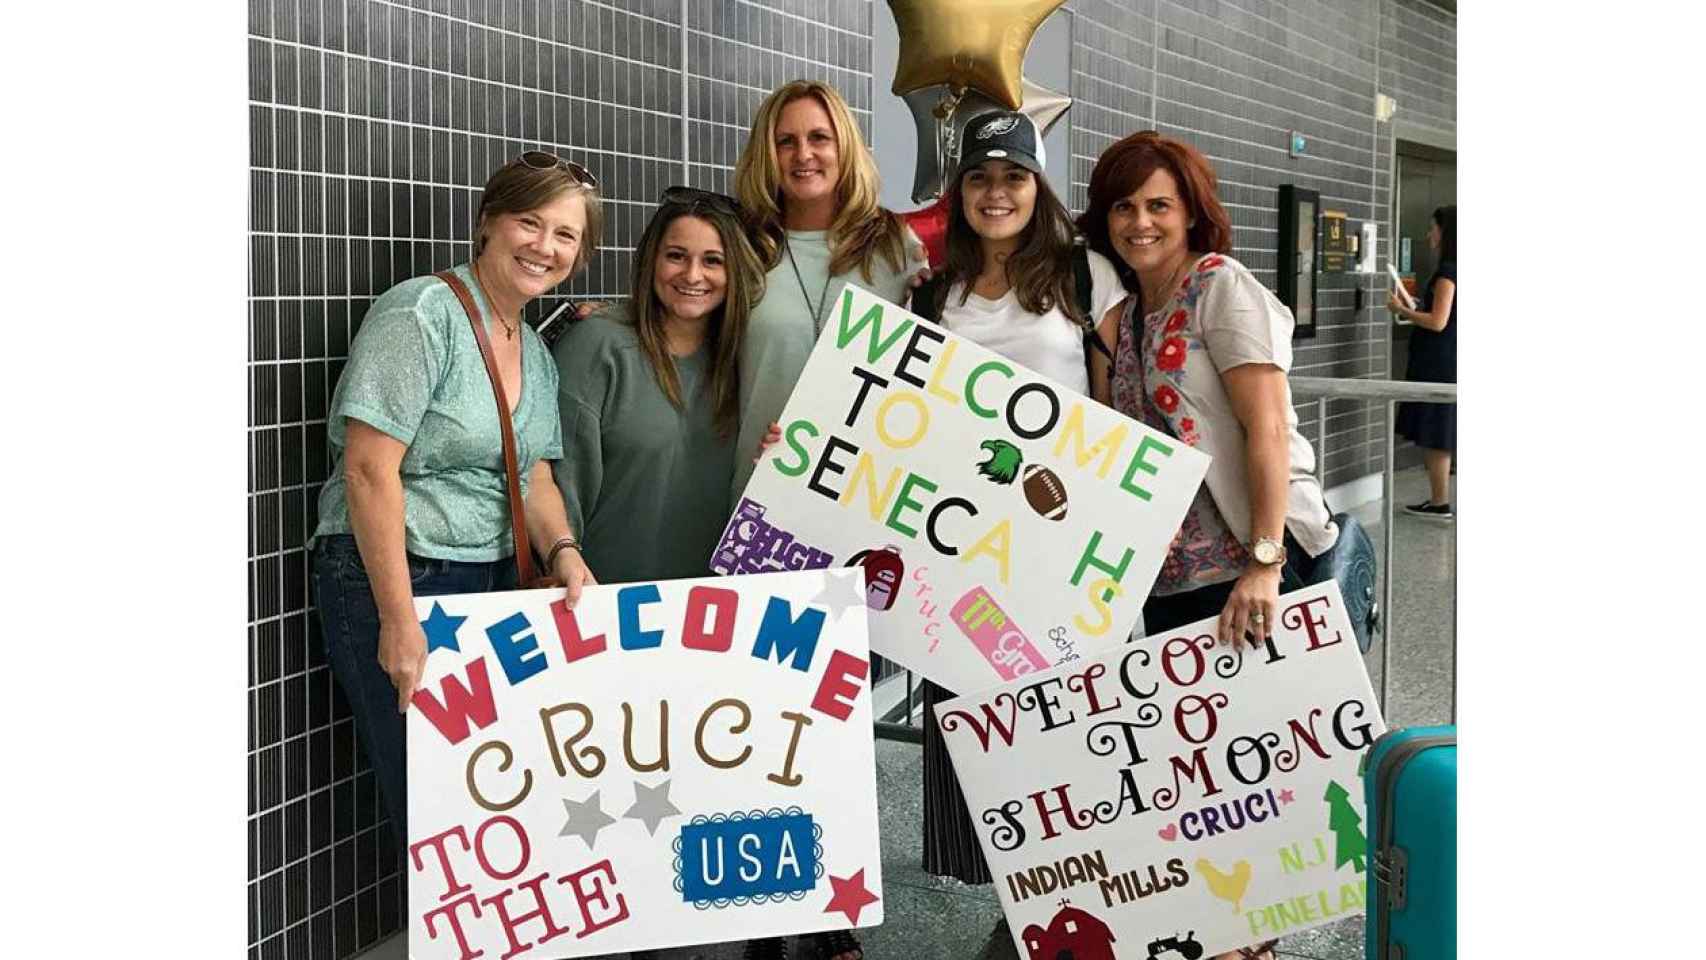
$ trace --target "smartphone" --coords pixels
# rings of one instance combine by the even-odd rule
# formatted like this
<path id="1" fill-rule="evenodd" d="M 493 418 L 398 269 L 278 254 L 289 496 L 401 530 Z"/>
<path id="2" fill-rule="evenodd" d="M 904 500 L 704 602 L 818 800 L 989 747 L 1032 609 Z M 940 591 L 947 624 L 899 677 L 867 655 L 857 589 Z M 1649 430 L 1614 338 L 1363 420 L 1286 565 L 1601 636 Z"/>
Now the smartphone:
<path id="1" fill-rule="evenodd" d="M 1416 310 L 1416 302 L 1407 290 L 1399 273 L 1395 266 L 1389 262 L 1387 266 L 1387 270 L 1393 282 L 1393 288 L 1400 302 L 1408 309 Z"/>
<path id="2" fill-rule="evenodd" d="M 535 329 L 543 338 L 559 321 L 573 316 L 577 305 L 572 300 L 564 300 L 560 305 L 540 322 Z"/>

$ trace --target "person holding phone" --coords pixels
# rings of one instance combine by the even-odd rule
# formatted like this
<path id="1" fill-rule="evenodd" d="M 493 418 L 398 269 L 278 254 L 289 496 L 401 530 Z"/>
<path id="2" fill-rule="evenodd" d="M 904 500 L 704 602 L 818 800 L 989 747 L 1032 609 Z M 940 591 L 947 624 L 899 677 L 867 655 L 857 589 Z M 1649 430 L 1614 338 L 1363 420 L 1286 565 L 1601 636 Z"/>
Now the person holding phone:
<path id="1" fill-rule="evenodd" d="M 1456 383 L 1456 206 L 1448 205 L 1434 209 L 1426 241 L 1438 256 L 1437 266 L 1416 307 L 1405 306 L 1394 293 L 1389 299 L 1389 309 L 1416 325 L 1411 337 L 1405 380 L 1438 383 Z M 1420 446 L 1430 486 L 1429 499 L 1403 507 L 1411 515 L 1448 520 L 1454 516 L 1450 495 L 1450 475 L 1455 446 L 1456 404 L 1401 402 L 1396 415 L 1397 433 Z"/>

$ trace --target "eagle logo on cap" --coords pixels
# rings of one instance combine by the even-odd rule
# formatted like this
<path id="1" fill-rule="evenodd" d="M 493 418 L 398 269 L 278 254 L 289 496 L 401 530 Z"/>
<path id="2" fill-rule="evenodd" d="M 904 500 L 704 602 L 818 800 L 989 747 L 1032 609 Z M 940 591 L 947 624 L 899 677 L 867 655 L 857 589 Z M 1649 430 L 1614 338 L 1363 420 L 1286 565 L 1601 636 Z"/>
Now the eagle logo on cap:
<path id="1" fill-rule="evenodd" d="M 1007 116 L 994 119 L 986 123 L 977 131 L 976 136 L 980 140 L 1004 134 L 1014 129 L 1019 124 L 1019 118 L 1015 116 Z"/>

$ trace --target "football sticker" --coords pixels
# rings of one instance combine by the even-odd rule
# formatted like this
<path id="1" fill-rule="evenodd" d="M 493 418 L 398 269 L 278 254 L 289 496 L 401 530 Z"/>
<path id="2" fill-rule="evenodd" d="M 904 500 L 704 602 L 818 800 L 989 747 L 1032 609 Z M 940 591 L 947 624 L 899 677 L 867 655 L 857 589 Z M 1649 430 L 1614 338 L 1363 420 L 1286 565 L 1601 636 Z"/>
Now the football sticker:
<path id="1" fill-rule="evenodd" d="M 1067 516 L 1067 495 L 1060 477 L 1048 467 L 1035 463 L 1024 465 L 1022 452 L 1010 442 L 999 439 L 982 441 L 979 447 L 990 455 L 978 465 L 978 472 L 991 482 L 1007 485 L 1019 478 L 1026 502 L 1040 517 L 1059 522 Z"/>

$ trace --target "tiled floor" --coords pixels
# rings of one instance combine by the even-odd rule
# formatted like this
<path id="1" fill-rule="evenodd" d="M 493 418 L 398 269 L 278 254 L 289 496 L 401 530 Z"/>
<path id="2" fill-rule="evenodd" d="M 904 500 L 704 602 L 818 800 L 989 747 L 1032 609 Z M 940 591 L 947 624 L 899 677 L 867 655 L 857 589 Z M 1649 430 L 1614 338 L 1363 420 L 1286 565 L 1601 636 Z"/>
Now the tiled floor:
<path id="1" fill-rule="evenodd" d="M 987 885 L 974 887 L 928 877 L 921 869 L 921 755 L 916 745 L 879 740 L 877 747 L 877 780 L 881 821 L 886 923 L 860 932 L 870 960 L 969 960 L 976 955 L 1001 912 L 993 888 Z M 1451 718 L 1455 608 L 1455 522 L 1410 517 L 1399 510 L 1394 520 L 1398 538 L 1395 556 L 1394 620 L 1396 633 L 1390 649 L 1391 703 L 1385 714 L 1389 726 L 1447 723 Z M 1361 917 L 1282 939 L 1280 956 L 1329 960 L 1354 960 L 1363 954 Z M 738 943 L 664 952 L 667 960 L 734 960 L 741 954 Z M 1426 479 L 1418 470 L 1398 475 L 1396 503 L 1411 503 L 1426 498 Z M 1356 511 L 1380 550 L 1384 541 L 1378 502 Z M 366 954 L 363 960 L 401 960 L 407 953 L 399 936 Z M 1378 643 L 1367 657 L 1370 677 L 1379 690 L 1381 649 Z M 795 957 L 811 960 L 808 953 L 796 946 Z"/>

